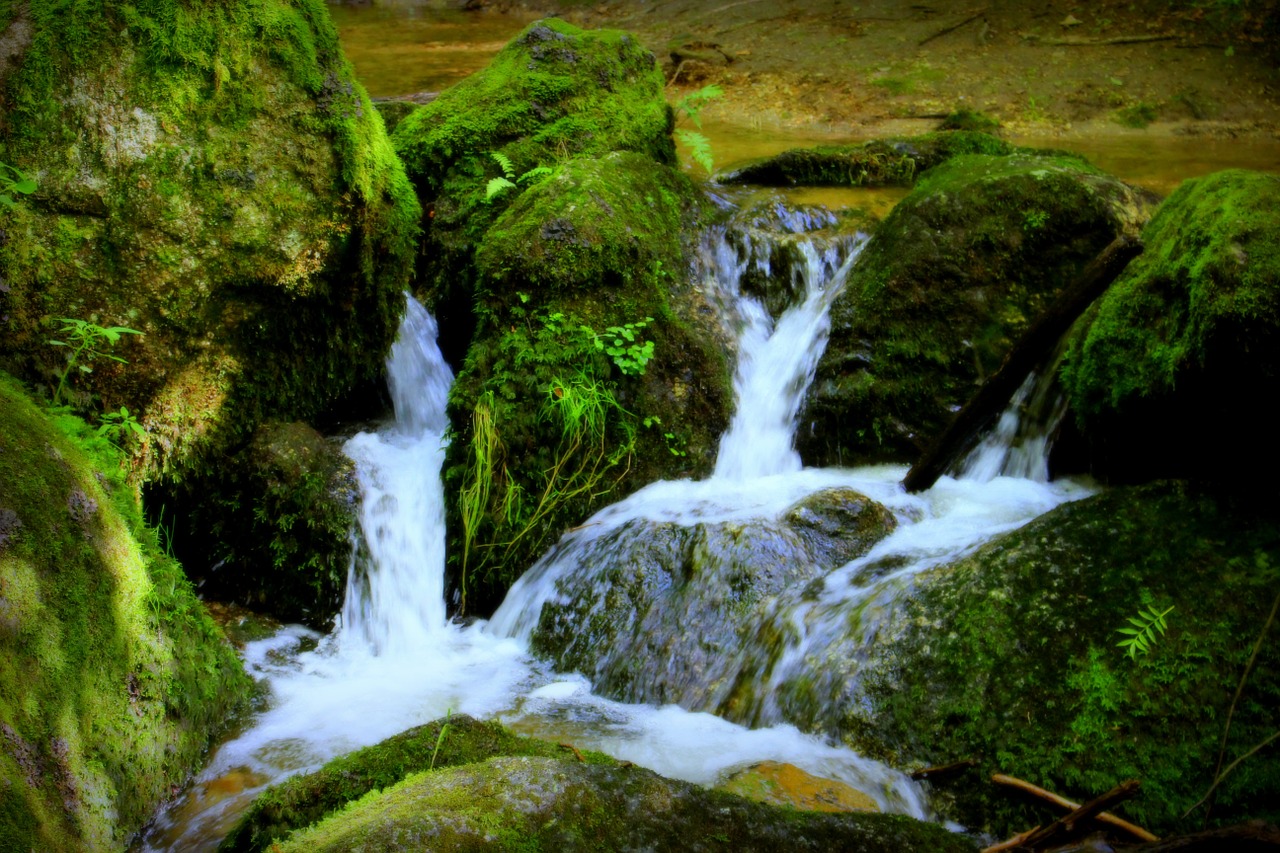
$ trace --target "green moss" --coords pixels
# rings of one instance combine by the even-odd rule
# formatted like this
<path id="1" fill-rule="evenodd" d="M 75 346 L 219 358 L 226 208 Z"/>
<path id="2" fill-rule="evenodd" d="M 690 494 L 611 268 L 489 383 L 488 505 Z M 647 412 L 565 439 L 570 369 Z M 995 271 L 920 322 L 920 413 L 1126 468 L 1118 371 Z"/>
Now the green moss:
<path id="1" fill-rule="evenodd" d="M 513 755 L 574 759 L 574 753 L 548 742 L 516 735 L 495 722 L 482 722 L 461 714 L 411 729 L 379 743 L 333 760 L 318 771 L 290 779 L 262 793 L 219 847 L 223 851 L 263 851 L 296 829 L 303 828 L 371 792 L 393 787 L 412 774 L 481 762 L 496 756 Z M 589 750 L 581 754 L 589 764 L 613 764 L 615 760 Z M 443 738 L 439 733 L 447 725 Z"/>
<path id="2" fill-rule="evenodd" d="M 130 363 L 81 377 L 76 404 L 86 410 L 124 405 L 139 413 L 150 434 L 139 451 L 138 478 L 185 478 L 202 472 L 209 458 L 244 441 L 264 417 L 312 417 L 360 383 L 377 381 L 400 314 L 419 228 L 420 207 L 379 120 L 343 57 L 325 6 L 318 0 L 238 0 L 234 2 L 159 0 L 123 5 L 91 0 L 44 0 L 23 5 L 35 37 L 0 90 L 7 119 L 0 131 L 0 156 L 38 177 L 39 190 L 6 224 L 8 240 L 0 252 L 8 289 L 0 297 L 6 325 L 0 363 L 38 384 L 57 374 L 60 353 L 44 344 L 57 317 L 72 316 L 138 328 L 147 334 L 122 353 Z"/>
<path id="3" fill-rule="evenodd" d="M 473 606 L 495 605 L 508 585 L 567 528 L 582 522 L 593 510 L 652 479 L 707 471 L 731 400 L 727 363 L 694 305 L 696 294 L 683 280 L 689 246 L 684 236 L 706 209 L 706 202 L 686 177 L 639 154 L 623 152 L 596 159 L 573 159 L 514 201 L 491 226 L 476 254 L 475 302 L 467 307 L 479 320 L 450 396 L 450 417 L 457 434 L 448 451 L 445 474 L 453 566 L 462 576 Z M 646 320 L 641 336 L 655 345 L 644 375 L 627 375 L 596 345 L 592 334 Z M 567 392 L 588 392 L 601 397 L 605 428 L 587 440 L 564 427 L 557 404 Z M 486 418 L 496 429 L 488 476 L 476 468 L 478 424 Z M 483 504 L 476 523 L 466 521 L 466 494 Z M 673 455 L 666 432 L 678 437 L 684 456 Z M 474 486 L 485 478 L 494 484 L 481 496 Z"/>
<path id="4" fill-rule="evenodd" d="M 958 155 L 923 173 L 914 191 L 887 216 L 852 272 L 846 289 L 832 307 L 832 334 L 801 417 L 798 447 L 808 464 L 852 464 L 860 461 L 913 459 L 1002 361 L 1017 339 L 1070 281 L 1118 234 L 1145 222 L 1148 198 L 1069 155 L 1006 155 Z"/>
<path id="5" fill-rule="evenodd" d="M 1280 466 L 1280 457 L 1271 450 L 1270 425 L 1256 415 L 1257 390 L 1273 384 L 1280 359 L 1280 231 L 1273 214 L 1280 201 L 1280 179 L 1270 175 L 1233 170 L 1186 182 L 1161 207 L 1142 234 L 1146 251 L 1131 264 L 1074 331 L 1061 376 L 1079 427 L 1083 431 L 1097 472 L 1109 476 L 1256 476 Z"/>
<path id="6" fill-rule="evenodd" d="M 948 115 L 939 126 L 937 130 L 948 131 L 967 131 L 985 133 L 995 133 L 1000 127 L 999 121 L 983 112 L 965 107 L 961 107 Z"/>
<path id="7" fill-rule="evenodd" d="M 416 843 L 443 852 L 500 848 L 505 851 L 738 850 L 744 851 L 842 849 L 875 853 L 925 851 L 944 853 L 975 850 L 973 843 L 940 827 L 900 816 L 827 814 L 780 809 L 665 779 L 641 768 L 596 766 L 528 757 L 493 759 L 484 763 L 409 778 L 391 790 L 370 795 L 314 827 L 288 838 L 281 850 L 392 850 Z"/>
<path id="8" fill-rule="evenodd" d="M 0 759 L 6 784 L 0 791 L 0 846 L 6 849 L 117 850 L 197 767 L 212 739 L 247 694 L 248 681 L 237 659 L 195 597 L 180 567 L 160 552 L 155 532 L 143 525 L 136 495 L 125 482 L 126 464 L 116 451 L 71 414 L 41 412 L 14 380 L 0 374 L 0 536 Z"/>
<path id="9" fill-rule="evenodd" d="M 1204 813 L 1180 817 L 1209 788 L 1228 707 L 1280 582 L 1280 534 L 1274 506 L 1172 482 L 1107 493 L 1059 508 L 952 566 L 933 572 L 904 603 L 868 662 L 863 707 L 849 713 L 848 730 L 854 743 L 896 763 L 943 763 L 969 757 L 980 759 L 971 776 L 945 789 L 939 802 L 964 824 L 1003 836 L 1051 817 L 976 780 L 1003 771 L 1083 802 L 1128 778 L 1142 779 L 1142 794 L 1121 809 L 1131 819 L 1157 834 L 1199 828 Z M 1269 638 L 1241 697 L 1227 747 L 1228 762 L 1261 741 L 1280 725 L 1280 646 Z M 1220 788 L 1211 824 L 1257 818 L 1276 821 L 1280 790 L 1280 761 L 1273 750 L 1248 759 Z M 1132 662 L 1116 644 L 1140 606 L 1176 607 L 1168 617 L 1169 628 L 1148 654 Z"/>

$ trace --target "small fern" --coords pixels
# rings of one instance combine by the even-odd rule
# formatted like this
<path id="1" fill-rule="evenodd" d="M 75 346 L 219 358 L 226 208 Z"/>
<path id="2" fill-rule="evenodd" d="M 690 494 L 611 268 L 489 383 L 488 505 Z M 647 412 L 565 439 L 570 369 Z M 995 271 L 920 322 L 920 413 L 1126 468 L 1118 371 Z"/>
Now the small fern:
<path id="1" fill-rule="evenodd" d="M 1163 635 L 1167 629 L 1166 615 L 1174 609 L 1174 605 L 1158 613 L 1153 606 L 1139 609 L 1137 617 L 1129 617 L 1127 621 L 1133 626 L 1117 629 L 1117 633 L 1128 635 L 1116 645 L 1125 649 L 1130 659 L 1135 660 L 1138 654 L 1147 654 L 1155 643 L 1159 635 Z"/>
<path id="2" fill-rule="evenodd" d="M 533 183 L 542 178 L 549 176 L 553 170 L 549 167 L 539 165 L 523 173 L 518 179 L 518 183 Z"/>
<path id="3" fill-rule="evenodd" d="M 498 151 L 491 151 L 490 155 L 503 171 L 503 176 L 490 179 L 486 185 L 485 202 L 489 203 L 498 195 L 508 190 L 517 188 L 519 184 L 532 184 L 552 173 L 552 168 L 545 166 L 536 166 L 521 174 L 517 179 L 514 165 L 510 158 Z"/>
<path id="4" fill-rule="evenodd" d="M 515 179 L 515 172 L 513 163 L 507 156 L 498 151 L 493 151 L 489 154 L 499 165 L 507 179 L 511 181 Z"/>
<path id="5" fill-rule="evenodd" d="M 711 143 L 704 135 L 698 132 L 682 128 L 675 130 L 675 135 L 683 145 L 689 149 L 691 158 L 697 163 L 709 174 L 713 171 L 713 161 Z"/>
<path id="6" fill-rule="evenodd" d="M 509 179 L 504 177 L 496 177 L 489 180 L 486 186 L 486 195 L 485 199 L 486 203 L 491 201 L 496 196 L 508 189 L 517 187 L 515 183 Z"/>
<path id="7" fill-rule="evenodd" d="M 723 95 L 723 89 L 718 85 L 712 84 L 686 95 L 673 107 L 673 111 L 678 115 L 682 113 L 697 127 L 701 128 L 700 113 L 707 103 Z"/>

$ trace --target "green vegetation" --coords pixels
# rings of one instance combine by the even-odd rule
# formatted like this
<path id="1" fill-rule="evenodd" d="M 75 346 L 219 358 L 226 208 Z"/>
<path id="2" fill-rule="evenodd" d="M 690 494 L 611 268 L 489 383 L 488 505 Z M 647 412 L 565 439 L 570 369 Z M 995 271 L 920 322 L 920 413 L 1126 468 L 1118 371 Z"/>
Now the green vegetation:
<path id="1" fill-rule="evenodd" d="M 485 202 L 491 202 L 495 196 L 508 189 L 516 189 L 518 184 L 524 184 L 550 175 L 553 171 L 547 166 L 536 166 L 517 177 L 510 159 L 500 152 L 491 152 L 492 157 L 499 165 L 503 171 L 503 176 L 492 178 L 487 182 L 486 187 Z"/>
<path id="2" fill-rule="evenodd" d="M 117 447 L 126 439 L 135 436 L 141 438 L 146 438 L 146 430 L 126 407 L 122 406 L 118 411 L 104 413 L 101 417 L 98 429 L 98 435 L 109 437 Z"/>
<path id="3" fill-rule="evenodd" d="M 962 823 L 1003 836 L 1041 822 L 1048 816 L 977 781 L 1004 772 L 1083 801 L 1130 777 L 1143 780 L 1142 796 L 1122 806 L 1128 818 L 1158 834 L 1199 828 L 1203 814 L 1185 815 L 1218 777 L 1215 757 L 1244 755 L 1280 728 L 1280 643 L 1254 643 L 1280 582 L 1280 532 L 1274 499 L 1243 498 L 1224 490 L 1167 482 L 1136 488 L 1119 488 L 1059 508 L 921 580 L 889 620 L 863 671 L 865 708 L 856 701 L 847 702 L 846 736 L 851 742 L 895 763 L 940 763 L 973 756 L 980 764 L 934 801 Z M 1210 824 L 1280 817 L 1280 763 L 1270 751 L 1242 762 L 1219 786 Z M 1148 653 L 1126 661 L 1117 652 L 1115 627 L 1131 616 L 1135 597 L 1157 614 L 1173 603 L 1179 616 Z"/>
<path id="4" fill-rule="evenodd" d="M 34 193 L 37 187 L 35 181 L 14 166 L 0 162 L 0 204 L 12 210 L 16 205 L 13 194 L 28 195 Z"/>
<path id="5" fill-rule="evenodd" d="M 723 95 L 723 90 L 718 85 L 712 84 L 687 94 L 673 107 L 673 113 L 677 120 L 682 117 L 688 119 L 699 131 L 679 128 L 674 131 L 676 138 L 689 150 L 691 158 L 702 167 L 709 176 L 714 170 L 714 164 L 710 141 L 700 132 L 701 126 L 700 113 L 707 103 Z"/>
<path id="6" fill-rule="evenodd" d="M 1115 121 L 1123 126 L 1140 129 L 1144 128 L 1156 120 L 1158 113 L 1158 106 L 1145 102 L 1138 102 L 1124 107 L 1116 111 L 1114 115 Z"/>
<path id="7" fill-rule="evenodd" d="M 62 395 L 66 388 L 68 376 L 74 371 L 84 374 L 92 373 L 91 361 L 101 358 L 127 364 L 126 359 L 108 352 L 125 334 L 141 335 L 140 331 L 120 326 L 105 327 L 83 320 L 71 318 L 62 318 L 58 321 L 64 324 L 60 331 L 69 341 L 51 339 L 46 342 L 50 345 L 69 348 L 66 365 L 58 377 L 58 382 L 53 395 L 54 405 L 62 403 Z"/>
<path id="8" fill-rule="evenodd" d="M 1173 605 L 1159 612 L 1153 607 L 1147 607 L 1138 611 L 1138 617 L 1128 617 L 1129 627 L 1118 628 L 1117 632 L 1127 636 L 1116 645 L 1126 650 L 1126 654 L 1131 660 L 1135 660 L 1139 654 L 1147 654 L 1158 639 L 1167 629 L 1166 615 L 1175 609 Z"/>
<path id="9" fill-rule="evenodd" d="M 128 840 L 196 769 L 209 745 L 246 697 L 250 683 L 232 651 L 205 612 L 179 565 L 163 553 L 155 530 L 144 525 L 136 494 L 126 481 L 126 461 L 104 436 L 64 410 L 41 411 L 16 381 L 0 373 L 0 621 L 0 779 L 0 848 L 11 850 L 122 850 Z"/>

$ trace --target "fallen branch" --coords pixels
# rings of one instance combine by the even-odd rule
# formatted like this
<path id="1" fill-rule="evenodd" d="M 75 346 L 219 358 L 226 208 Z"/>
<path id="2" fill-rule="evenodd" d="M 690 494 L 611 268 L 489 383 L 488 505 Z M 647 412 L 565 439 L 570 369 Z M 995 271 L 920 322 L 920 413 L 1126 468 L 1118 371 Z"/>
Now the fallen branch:
<path id="1" fill-rule="evenodd" d="M 567 743 L 561 743 L 557 745 L 563 749 L 570 750 L 575 756 L 579 762 L 586 762 L 585 758 L 579 749 L 572 745 Z"/>
<path id="2" fill-rule="evenodd" d="M 944 765 L 939 765 L 923 768 L 910 774 L 910 778 L 917 781 L 944 776 L 949 776 L 975 766 L 979 763 L 977 759 L 970 758 Z"/>
<path id="3" fill-rule="evenodd" d="M 1183 816 L 1185 818 L 1208 799 L 1231 772 L 1241 763 L 1280 737 L 1280 731 L 1277 731 L 1256 745 L 1238 758 L 1219 774 L 1209 789 L 1201 800 L 1191 806 Z"/>
<path id="4" fill-rule="evenodd" d="M 969 23 L 985 15 L 987 11 L 986 7 L 971 13 L 958 23 L 946 27 L 919 41 L 917 46 L 922 46 L 942 36 L 959 29 Z"/>
<path id="5" fill-rule="evenodd" d="M 984 848 L 980 853 L 1001 853 L 1001 851 L 1012 850 L 1023 846 L 1025 840 L 1040 829 L 1040 825 L 1032 828 L 1014 836 L 1003 842 Z"/>
<path id="6" fill-rule="evenodd" d="M 993 774 L 992 781 L 1002 785 L 1024 791 L 1061 808 L 1073 811 L 1080 808 L 1079 804 L 1023 780 L 1002 774 Z M 1093 816 L 1094 820 L 1109 825 L 1143 841 L 1158 841 L 1158 837 L 1144 829 L 1106 811 Z"/>
<path id="7" fill-rule="evenodd" d="M 1108 808 L 1132 797 L 1137 793 L 1141 783 L 1136 779 L 1130 779 L 1121 783 L 1102 795 L 1077 808 L 1048 826 L 1029 835 L 1022 843 L 1027 847 L 1043 846 L 1060 836 L 1066 836 L 1073 832 L 1079 823 L 1097 818 Z"/>
<path id="8" fill-rule="evenodd" d="M 1067 37 L 1061 38 L 1040 36 L 1036 34 L 1023 32 L 1019 34 L 1023 39 L 1051 46 L 1107 46 L 1170 40 L 1178 38 L 1175 34 L 1130 35 L 1105 38 Z"/>

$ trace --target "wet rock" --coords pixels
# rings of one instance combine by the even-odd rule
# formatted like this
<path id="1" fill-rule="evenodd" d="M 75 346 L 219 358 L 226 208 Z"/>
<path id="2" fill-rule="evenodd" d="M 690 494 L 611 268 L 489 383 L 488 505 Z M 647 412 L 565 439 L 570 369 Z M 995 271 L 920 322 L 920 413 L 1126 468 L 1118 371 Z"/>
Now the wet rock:
<path id="1" fill-rule="evenodd" d="M 758 802 L 806 811 L 831 812 L 877 812 L 879 808 L 872 798 L 845 783 L 812 775 L 793 765 L 767 761 L 744 769 L 735 773 L 715 788 Z"/>
<path id="2" fill-rule="evenodd" d="M 491 847 L 549 850 L 758 851 L 792 850 L 907 851 L 963 851 L 976 849 L 972 842 L 934 825 L 899 816 L 810 813 L 784 810 L 663 778 L 641 768 L 600 766 L 542 758 L 512 757 L 411 777 L 392 790 L 364 799 L 351 808 L 285 840 L 281 850 L 366 850 L 431 849 L 443 852 Z"/>
<path id="3" fill-rule="evenodd" d="M 0 486 L 6 506 L 0 513 L 5 539 L 0 549 L 0 756 L 0 848 L 20 850 L 119 850 L 199 766 L 209 745 L 246 697 L 250 683 L 235 655 L 204 611 L 178 565 L 159 551 L 154 532 L 144 527 L 136 493 L 125 484 L 123 460 L 85 425 L 64 412 L 51 421 L 12 378 L 0 373 Z"/>
<path id="4" fill-rule="evenodd" d="M 1061 374 L 1078 432 L 1077 441 L 1060 446 L 1054 460 L 1062 467 L 1087 470 L 1110 479 L 1128 482 L 1170 476 L 1238 480 L 1258 484 L 1270 482 L 1280 470 L 1273 418 L 1263 416 L 1257 400 L 1261 390 L 1273 387 L 1280 372 L 1280 227 L 1273 212 L 1280 203 L 1280 179 L 1272 175 L 1233 169 L 1185 182 L 1160 208 L 1142 234 L 1146 248 L 1075 328 Z"/>
<path id="5" fill-rule="evenodd" d="M 834 489 L 806 498 L 777 521 L 757 520 L 680 525 L 647 521 L 633 521 L 600 537 L 577 556 L 580 565 L 592 567 L 589 573 L 570 573 L 556 582 L 557 598 L 544 605 L 532 642 L 534 650 L 549 657 L 559 669 L 583 671 L 601 693 L 626 701 L 680 704 L 685 707 L 711 710 L 742 722 L 761 723 L 762 703 L 752 688 L 753 677 L 769 670 L 784 651 L 787 626 L 769 618 L 778 596 L 805 588 L 806 584 L 868 550 L 896 526 L 886 508 L 849 489 Z"/>
<path id="6" fill-rule="evenodd" d="M 1074 156 L 1012 154 L 1007 156 L 959 155 L 926 172 L 913 192 L 893 209 L 868 244 L 831 311 L 831 336 L 800 415 L 797 448 L 808 465 L 912 460 L 989 375 L 996 370 L 1016 339 L 1067 284 L 1119 233 L 1136 231 L 1145 221 L 1153 202 L 1147 195 L 1101 173 Z"/>
<path id="7" fill-rule="evenodd" d="M 1280 528 L 1274 496 L 1263 502 L 1216 488 L 1164 482 L 1136 488 L 1121 488 L 1059 507 L 962 560 L 924 574 L 884 619 L 842 723 L 845 739 L 861 751 L 899 766 L 943 764 L 971 756 L 980 763 L 952 784 L 941 783 L 933 805 L 965 825 L 1004 837 L 1054 816 L 978 782 L 996 772 L 1011 774 L 1083 802 L 1128 778 L 1142 779 L 1142 796 L 1123 805 L 1125 817 L 1160 835 L 1200 828 L 1203 814 L 1183 815 L 1211 786 L 1227 711 L 1280 585 Z M 1225 754 L 1240 756 L 1280 727 L 1280 645 L 1266 639 L 1233 717 Z M 1262 751 L 1245 762 L 1218 789 L 1212 820 L 1225 825 L 1248 819 L 1280 820 L 1280 756 Z M 1127 657 L 1120 632 L 1145 607 L 1169 608 L 1166 632 L 1155 637 L 1148 654 Z"/>

